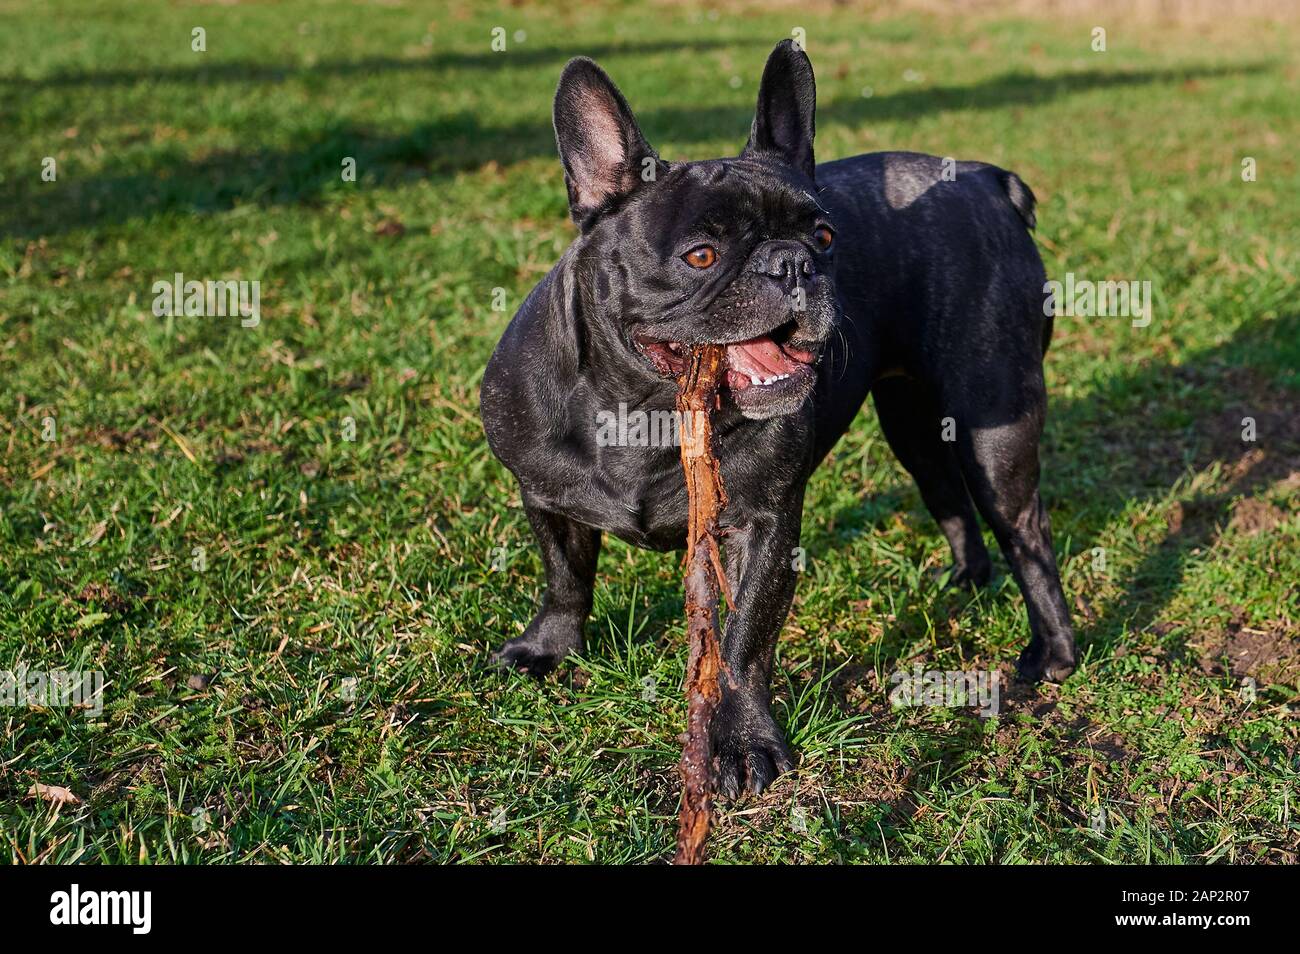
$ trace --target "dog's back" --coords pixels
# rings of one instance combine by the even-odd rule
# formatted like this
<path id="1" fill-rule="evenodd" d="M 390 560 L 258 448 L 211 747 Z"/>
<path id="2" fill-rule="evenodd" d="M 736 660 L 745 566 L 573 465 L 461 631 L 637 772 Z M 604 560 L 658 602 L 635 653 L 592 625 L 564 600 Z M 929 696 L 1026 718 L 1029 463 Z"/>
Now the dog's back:
<path id="1" fill-rule="evenodd" d="M 881 152 L 819 164 L 816 171 L 818 198 L 837 227 L 836 283 L 843 318 L 838 353 L 830 355 L 825 381 L 834 386 L 837 404 L 818 428 L 838 437 L 872 385 L 882 375 L 903 370 L 942 389 L 962 363 L 957 357 L 996 349 L 1006 364 L 1029 368 L 1039 366 L 1052 327 L 1042 308 L 1045 272 L 1029 230 L 1036 224 L 1035 198 L 1027 185 L 1013 173 L 983 162 L 960 161 L 912 152 Z"/>

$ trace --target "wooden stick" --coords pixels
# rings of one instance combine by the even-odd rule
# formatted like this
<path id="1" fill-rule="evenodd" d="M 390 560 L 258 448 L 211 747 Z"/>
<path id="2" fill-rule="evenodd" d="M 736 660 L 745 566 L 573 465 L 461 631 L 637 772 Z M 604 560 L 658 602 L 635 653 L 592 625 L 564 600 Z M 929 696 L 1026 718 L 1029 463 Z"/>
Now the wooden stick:
<path id="1" fill-rule="evenodd" d="M 710 415 L 716 406 L 718 388 L 725 370 L 725 347 L 706 344 L 692 349 L 688 371 L 680 378 L 677 399 L 681 453 L 688 497 L 688 525 L 684 583 L 689 651 L 686 676 L 687 728 L 680 767 L 683 787 L 674 864 L 701 864 L 705 857 L 705 842 L 711 825 L 713 756 L 708 728 L 721 697 L 720 676 L 722 672 L 718 632 L 718 599 L 720 590 L 731 604 L 731 596 L 721 562 L 718 540 L 718 517 L 728 502 L 713 447 Z"/>

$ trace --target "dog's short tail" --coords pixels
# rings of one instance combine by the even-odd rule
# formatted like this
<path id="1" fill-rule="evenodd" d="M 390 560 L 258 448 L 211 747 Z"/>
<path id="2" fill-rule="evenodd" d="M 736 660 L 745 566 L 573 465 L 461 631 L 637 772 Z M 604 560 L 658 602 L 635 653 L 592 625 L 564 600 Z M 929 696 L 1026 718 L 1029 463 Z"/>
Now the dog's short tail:
<path id="1" fill-rule="evenodd" d="M 1030 231 L 1036 227 L 1036 198 L 1027 184 L 1015 173 L 1005 170 L 999 170 L 999 181 L 1012 206 Z M 1042 353 L 1046 355 L 1051 340 L 1054 322 L 1052 316 L 1047 316 L 1043 328 L 1041 341 Z"/>
<path id="2" fill-rule="evenodd" d="M 1033 230 L 1036 226 L 1036 199 L 1031 189 L 1015 173 L 1000 169 L 1000 182 L 1011 204 L 1029 229 Z"/>

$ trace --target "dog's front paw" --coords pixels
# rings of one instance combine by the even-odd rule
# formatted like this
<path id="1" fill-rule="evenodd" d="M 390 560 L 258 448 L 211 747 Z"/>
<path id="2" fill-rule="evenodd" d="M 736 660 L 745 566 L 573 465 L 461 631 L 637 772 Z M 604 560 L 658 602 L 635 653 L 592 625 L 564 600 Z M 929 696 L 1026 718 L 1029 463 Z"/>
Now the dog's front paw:
<path id="1" fill-rule="evenodd" d="M 581 627 L 560 619 L 538 617 L 522 635 L 506 642 L 492 658 L 493 664 L 500 669 L 513 669 L 537 677 L 542 677 L 554 670 L 566 657 L 582 649 Z"/>
<path id="2" fill-rule="evenodd" d="M 782 733 L 765 704 L 724 696 L 712 720 L 711 733 L 715 772 L 715 790 L 725 798 L 734 799 L 746 792 L 753 794 L 761 793 L 780 775 L 794 769 L 795 761 Z"/>
<path id="3" fill-rule="evenodd" d="M 1018 661 L 1017 668 L 1019 678 L 1028 682 L 1038 682 L 1044 680 L 1057 683 L 1063 682 L 1074 670 L 1077 663 L 1073 648 L 1057 646 L 1046 642 L 1032 642 L 1021 654 Z"/>

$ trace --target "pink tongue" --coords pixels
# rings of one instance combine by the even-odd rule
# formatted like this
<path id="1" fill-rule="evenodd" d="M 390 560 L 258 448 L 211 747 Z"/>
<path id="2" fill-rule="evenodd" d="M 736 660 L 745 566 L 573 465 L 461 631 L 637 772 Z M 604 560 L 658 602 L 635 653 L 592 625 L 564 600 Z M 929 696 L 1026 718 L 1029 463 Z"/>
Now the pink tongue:
<path id="1" fill-rule="evenodd" d="M 743 374 L 748 382 L 748 377 L 756 377 L 761 381 L 798 370 L 800 364 L 789 357 L 782 350 L 770 337 L 764 336 L 746 341 L 729 345 L 726 350 L 727 362 L 730 370 Z"/>

